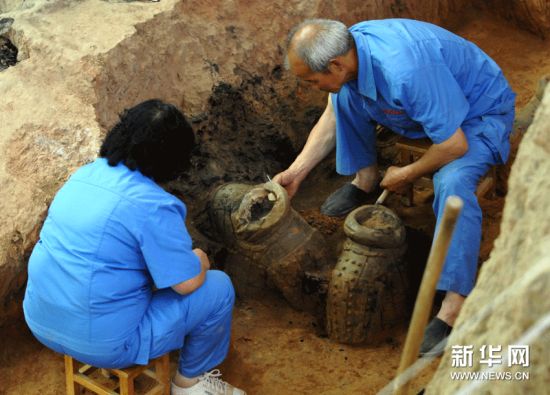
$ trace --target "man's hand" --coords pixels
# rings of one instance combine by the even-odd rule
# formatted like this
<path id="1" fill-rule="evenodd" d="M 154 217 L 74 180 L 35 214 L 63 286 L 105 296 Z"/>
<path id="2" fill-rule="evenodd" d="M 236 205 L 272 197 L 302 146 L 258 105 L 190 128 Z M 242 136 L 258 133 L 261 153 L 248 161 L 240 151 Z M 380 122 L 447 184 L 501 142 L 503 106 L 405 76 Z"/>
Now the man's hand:
<path id="1" fill-rule="evenodd" d="M 278 183 L 285 188 L 287 192 L 290 199 L 294 196 L 298 189 L 302 181 L 302 180 L 299 176 L 289 169 L 288 169 L 274 176 L 273 181 Z"/>
<path id="2" fill-rule="evenodd" d="M 408 166 L 402 167 L 390 166 L 387 170 L 382 181 L 381 181 L 380 185 L 383 189 L 387 189 L 393 192 L 402 193 L 410 183 L 414 181 L 411 176 L 410 169 Z"/>

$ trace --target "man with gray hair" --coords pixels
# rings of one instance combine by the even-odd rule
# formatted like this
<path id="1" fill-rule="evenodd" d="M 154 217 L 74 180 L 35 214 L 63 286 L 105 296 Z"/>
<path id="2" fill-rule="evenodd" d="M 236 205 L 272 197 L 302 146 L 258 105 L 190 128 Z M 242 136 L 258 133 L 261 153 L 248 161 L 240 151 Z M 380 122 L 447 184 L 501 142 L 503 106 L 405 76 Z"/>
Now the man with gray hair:
<path id="1" fill-rule="evenodd" d="M 481 211 L 475 193 L 478 181 L 492 165 L 505 163 L 509 154 L 509 136 L 512 128 L 515 96 L 497 64 L 477 46 L 437 26 L 424 22 L 402 19 L 374 20 L 360 23 L 348 28 L 339 21 L 316 19 L 303 22 L 291 31 L 288 42 L 287 63 L 292 73 L 311 86 L 330 93 L 325 111 L 313 128 L 302 151 L 288 169 L 276 175 L 274 179 L 286 188 L 291 197 L 295 194 L 300 184 L 311 170 L 336 147 L 336 171 L 343 175 L 355 175 L 354 179 L 330 195 L 321 208 L 322 213 L 331 216 L 342 216 L 375 197 L 378 185 L 391 191 L 399 191 L 423 175 L 434 173 L 434 211 L 439 225 L 447 196 L 458 195 L 465 203 L 456 227 L 437 290 L 446 292 L 441 309 L 427 327 L 421 349 L 423 355 L 441 355 L 447 337 L 466 297 L 474 287 L 481 236 Z M 376 162 L 375 125 L 380 124 L 407 138 L 428 138 L 434 143 L 419 160 L 404 167 L 390 166 L 380 183 Z"/>

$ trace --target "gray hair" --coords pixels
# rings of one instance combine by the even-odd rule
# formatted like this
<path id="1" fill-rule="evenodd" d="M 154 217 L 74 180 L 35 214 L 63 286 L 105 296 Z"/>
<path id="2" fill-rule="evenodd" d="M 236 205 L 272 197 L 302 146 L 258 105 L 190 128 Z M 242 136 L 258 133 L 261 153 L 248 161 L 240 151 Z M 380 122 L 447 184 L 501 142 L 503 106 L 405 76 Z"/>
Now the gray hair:
<path id="1" fill-rule="evenodd" d="M 301 60 L 314 72 L 326 72 L 331 59 L 345 54 L 353 48 L 353 37 L 344 24 L 338 21 L 325 19 L 308 19 L 294 27 L 290 32 L 287 39 L 287 52 L 292 45 L 292 49 Z M 298 40 L 294 40 L 296 33 L 307 27 L 312 27 L 312 33 L 306 39 Z M 286 67 L 289 67 L 287 56 L 285 63 Z"/>

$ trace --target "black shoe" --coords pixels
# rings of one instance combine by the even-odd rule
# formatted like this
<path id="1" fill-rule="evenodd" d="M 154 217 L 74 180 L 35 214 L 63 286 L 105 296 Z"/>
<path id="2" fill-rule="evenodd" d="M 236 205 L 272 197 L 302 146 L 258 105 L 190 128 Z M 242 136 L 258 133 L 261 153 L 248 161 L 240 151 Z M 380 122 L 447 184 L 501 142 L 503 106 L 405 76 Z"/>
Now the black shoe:
<path id="1" fill-rule="evenodd" d="M 347 183 L 331 194 L 326 200 L 321 207 L 321 213 L 328 216 L 334 217 L 338 217 L 346 215 L 354 209 L 362 205 L 369 203 L 373 203 L 381 192 L 381 188 L 377 187 L 370 193 L 365 192 L 351 183 Z"/>
<path id="2" fill-rule="evenodd" d="M 447 341 L 449 335 L 453 328 L 437 317 L 434 317 L 430 322 L 426 328 L 423 341 L 420 348 L 420 357 L 436 357 L 443 354 Z"/>

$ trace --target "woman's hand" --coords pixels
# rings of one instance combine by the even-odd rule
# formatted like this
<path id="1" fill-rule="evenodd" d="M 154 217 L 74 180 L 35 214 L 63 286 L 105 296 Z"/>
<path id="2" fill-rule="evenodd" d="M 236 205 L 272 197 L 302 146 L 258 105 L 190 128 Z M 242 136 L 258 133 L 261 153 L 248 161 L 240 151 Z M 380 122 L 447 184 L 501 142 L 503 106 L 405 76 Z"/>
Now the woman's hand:
<path id="1" fill-rule="evenodd" d="M 201 286 L 204 282 L 206 277 L 206 273 L 210 268 L 210 263 L 209 259 L 207 255 L 202 249 L 197 248 L 192 250 L 194 254 L 199 258 L 201 267 L 201 272 L 195 277 L 172 286 L 172 289 L 178 293 L 183 295 L 190 294 Z"/>
<path id="2" fill-rule="evenodd" d="M 203 250 L 199 248 L 196 248 L 192 250 L 199 259 L 201 263 L 201 268 L 205 271 L 210 269 L 210 263 L 209 259 L 207 255 Z"/>

